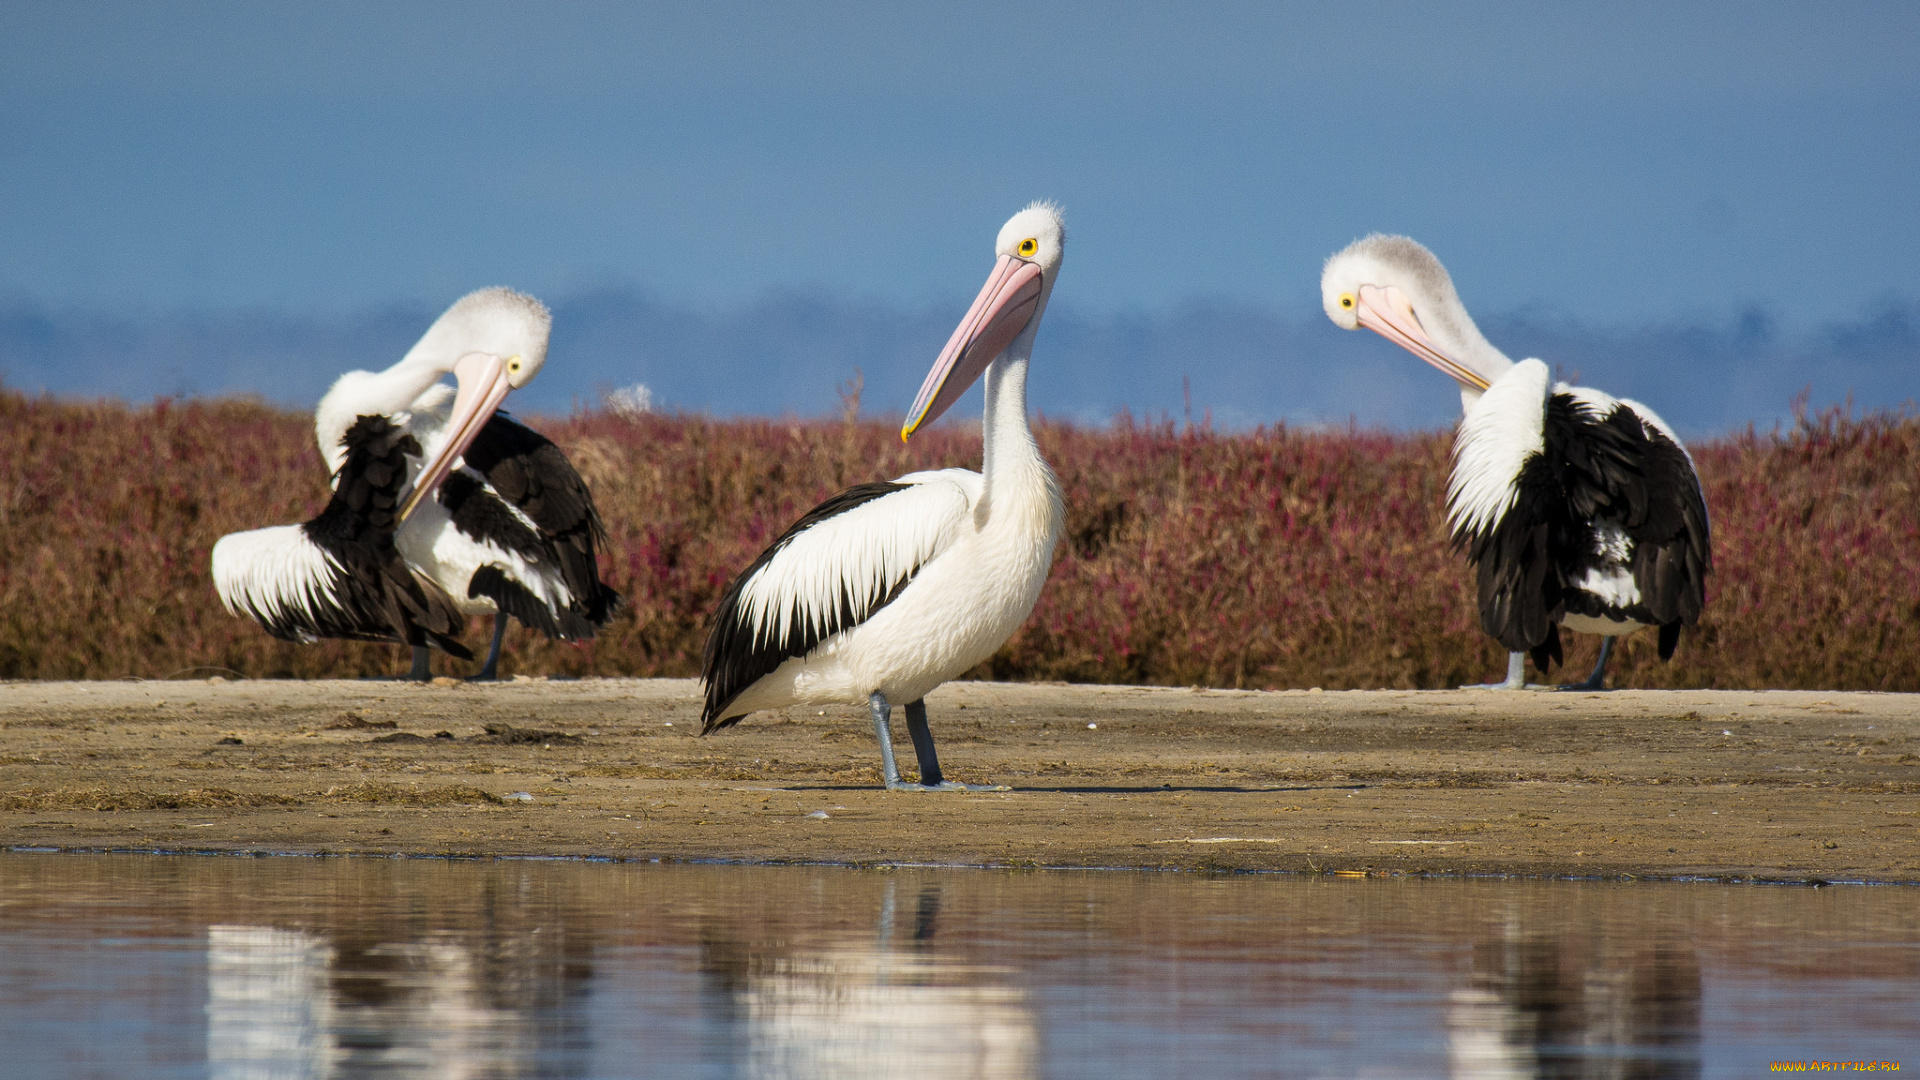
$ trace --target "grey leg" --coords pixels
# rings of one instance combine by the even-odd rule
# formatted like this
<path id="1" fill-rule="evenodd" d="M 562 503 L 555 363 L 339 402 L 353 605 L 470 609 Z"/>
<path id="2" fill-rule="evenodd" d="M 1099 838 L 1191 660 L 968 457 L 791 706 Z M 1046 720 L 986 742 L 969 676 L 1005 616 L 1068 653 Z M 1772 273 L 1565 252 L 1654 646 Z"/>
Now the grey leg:
<path id="1" fill-rule="evenodd" d="M 1010 789 L 1003 786 L 971 785 L 945 780 L 938 764 L 931 733 L 927 723 L 924 701 L 918 700 L 905 706 L 910 734 L 914 743 L 921 770 L 920 783 L 909 783 L 900 779 L 891 741 L 890 705 L 883 694 L 876 692 L 869 699 L 877 739 L 880 744 L 886 788 L 896 791 L 1005 791 Z"/>
<path id="2" fill-rule="evenodd" d="M 1605 689 L 1604 676 L 1616 640 L 1614 636 L 1603 636 L 1598 660 L 1588 679 L 1581 683 L 1565 684 L 1558 689 L 1569 690 L 1599 691 Z"/>
<path id="3" fill-rule="evenodd" d="M 927 720 L 924 699 L 908 703 L 905 708 L 909 730 L 916 753 L 920 771 L 920 783 L 924 786 L 940 786 L 944 778 L 938 762 L 933 738 Z"/>
<path id="4" fill-rule="evenodd" d="M 884 695 L 877 691 L 870 696 L 869 702 L 875 731 L 882 758 L 885 787 L 891 790 L 899 789 L 902 785 L 899 777 L 891 740 L 890 717 L 890 705 Z"/>
<path id="5" fill-rule="evenodd" d="M 480 672 L 470 677 L 468 681 L 493 681 L 497 679 L 497 666 L 504 636 L 508 623 L 508 616 L 503 612 L 496 612 L 495 625 L 489 652 Z"/>
<path id="6" fill-rule="evenodd" d="M 1521 690 L 1529 688 L 1525 678 L 1526 652 L 1511 652 L 1509 656 L 1508 674 L 1505 682 L 1461 685 L 1460 689 Z"/>
<path id="7" fill-rule="evenodd" d="M 412 668 L 406 680 L 424 682 L 431 680 L 430 663 L 430 653 L 428 648 L 424 646 L 413 646 L 412 651 Z"/>

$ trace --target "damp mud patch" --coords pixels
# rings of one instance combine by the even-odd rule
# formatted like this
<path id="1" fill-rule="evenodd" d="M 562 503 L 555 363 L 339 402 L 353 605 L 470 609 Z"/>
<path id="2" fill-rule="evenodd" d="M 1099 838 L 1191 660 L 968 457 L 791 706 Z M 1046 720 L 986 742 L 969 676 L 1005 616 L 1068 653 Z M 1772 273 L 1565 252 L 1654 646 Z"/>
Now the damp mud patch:
<path id="1" fill-rule="evenodd" d="M 392 720 L 370 721 L 355 713 L 343 713 L 334 721 L 323 726 L 321 730 L 349 730 L 394 729 L 398 727 L 397 722 Z"/>
<path id="2" fill-rule="evenodd" d="M 472 737 L 465 741 L 503 745 L 541 744 L 546 745 L 580 745 L 585 742 L 581 737 L 561 732 L 528 728 L 516 728 L 506 723 L 484 725 L 486 734 Z"/>

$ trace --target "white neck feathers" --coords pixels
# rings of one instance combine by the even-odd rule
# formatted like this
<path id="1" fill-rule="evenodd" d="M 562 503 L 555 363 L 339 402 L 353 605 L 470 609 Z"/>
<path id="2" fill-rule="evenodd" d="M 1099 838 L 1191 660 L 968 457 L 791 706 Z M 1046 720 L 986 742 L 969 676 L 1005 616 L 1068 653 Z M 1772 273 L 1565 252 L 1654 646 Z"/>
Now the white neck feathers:
<path id="1" fill-rule="evenodd" d="M 410 357 L 381 372 L 353 371 L 342 374 L 317 406 L 315 416 L 315 437 L 330 474 L 338 470 L 345 456 L 339 441 L 356 418 L 362 415 L 394 416 L 408 411 L 436 409 L 446 405 L 453 391 L 439 383 L 446 373 L 437 364 Z"/>
<path id="2" fill-rule="evenodd" d="M 1453 450 L 1454 463 L 1449 482 L 1448 511 L 1450 529 L 1454 535 L 1481 536 L 1494 528 L 1517 499 L 1517 480 L 1529 457 L 1544 451 L 1544 431 L 1550 376 L 1544 362 L 1532 358 L 1513 365 L 1467 408 L 1458 429 Z"/>
<path id="3" fill-rule="evenodd" d="M 1028 326 L 985 371 L 986 404 L 983 419 L 983 493 L 974 510 L 976 528 L 1006 526 L 1046 537 L 1050 547 L 1065 513 L 1057 479 L 1039 452 L 1029 423 L 1026 389 L 1032 347 L 1045 302 L 1045 296 Z"/>

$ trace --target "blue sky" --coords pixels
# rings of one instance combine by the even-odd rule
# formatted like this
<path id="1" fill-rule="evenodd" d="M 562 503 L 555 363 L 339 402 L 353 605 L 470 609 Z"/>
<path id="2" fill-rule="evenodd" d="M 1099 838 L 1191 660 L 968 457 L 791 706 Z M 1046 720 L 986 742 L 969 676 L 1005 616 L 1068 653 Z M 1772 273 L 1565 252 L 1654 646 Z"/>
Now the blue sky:
<path id="1" fill-rule="evenodd" d="M 1582 355 L 1585 380 L 1610 389 L 1623 380 L 1658 407 L 1660 366 L 1717 363 L 1725 400 L 1683 403 L 1706 428 L 1779 414 L 1795 389 L 1889 405 L 1920 394 L 1912 303 L 1920 296 L 1920 6 L 1908 4 L 728 4 L 102 4 L 0 3 L 0 374 L 17 387 L 129 393 L 251 389 L 294 402 L 343 367 L 383 366 L 432 313 L 471 287 L 511 283 L 608 326 L 706 325 L 709 377 L 694 378 L 658 347 L 583 325 L 573 340 L 602 342 L 564 376 L 563 324 L 541 402 L 584 399 L 600 384 L 649 381 L 672 403 L 718 411 L 816 411 L 832 401 L 829 367 L 857 360 L 875 387 L 908 386 L 978 286 L 997 224 L 1035 196 L 1066 204 L 1072 239 L 1055 304 L 1128 364 L 1080 348 L 1038 403 L 1072 415 L 1178 403 L 1179 375 L 1192 374 L 1198 403 L 1260 419 L 1347 416 L 1402 425 L 1445 422 L 1450 393 L 1382 342 L 1343 342 L 1313 324 L 1319 262 L 1357 235 L 1376 229 L 1413 234 L 1439 253 L 1480 319 Z M 790 340 L 812 359 L 791 363 L 780 339 L 726 352 L 778 305 L 814 305 Z M 1759 319 L 1774 363 L 1762 387 L 1736 345 Z M 839 321 L 862 341 L 823 358 L 805 327 Z M 1249 390 L 1268 331 L 1285 377 Z M 729 400 L 727 388 L 758 372 L 776 392 Z M 78 379 L 81 352 L 107 372 Z"/>

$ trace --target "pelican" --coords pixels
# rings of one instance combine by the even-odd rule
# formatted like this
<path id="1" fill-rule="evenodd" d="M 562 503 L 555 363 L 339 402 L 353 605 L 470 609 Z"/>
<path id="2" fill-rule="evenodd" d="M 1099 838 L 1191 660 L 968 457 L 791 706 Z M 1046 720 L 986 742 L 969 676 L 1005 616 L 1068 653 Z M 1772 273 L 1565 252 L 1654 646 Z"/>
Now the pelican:
<path id="1" fill-rule="evenodd" d="M 1065 233 L 1060 210 L 1050 203 L 1034 203 L 1012 217 L 997 234 L 995 265 L 985 285 L 933 365 L 905 420 L 903 441 L 944 414 L 985 372 L 983 472 L 955 469 L 911 473 L 893 481 L 860 484 L 838 493 L 801 517 L 730 584 L 714 617 L 703 658 L 703 735 L 733 724 L 752 712 L 801 704 L 865 704 L 870 710 L 887 789 L 899 791 L 996 790 L 944 780 L 926 717 L 924 695 L 992 655 L 1030 614 L 1047 575 L 1065 514 L 1058 480 L 1040 454 L 1027 422 L 1026 383 L 1033 344 L 1063 256 Z M 892 706 L 903 703 L 920 770 L 918 783 L 902 782 L 894 759 L 890 722 Z"/>
<path id="2" fill-rule="evenodd" d="M 408 566 L 444 591 L 462 613 L 494 615 L 494 635 L 478 679 L 494 679 L 508 615 L 563 641 L 591 638 L 621 600 L 597 579 L 596 546 L 606 536 L 587 486 L 553 443 L 498 411 L 507 394 L 531 381 L 545 363 L 551 316 L 538 300 L 507 288 L 489 288 L 464 296 L 443 314 L 399 362 L 382 372 L 353 371 L 340 376 L 315 410 L 315 435 L 330 472 L 338 475 L 346 452 L 341 436 L 362 416 L 387 416 L 416 439 L 412 493 L 401 510 L 395 545 Z M 281 577 L 239 560 L 270 558 L 252 547 L 215 547 L 215 582 L 230 611 L 252 615 L 272 632 L 281 625 L 295 625 L 294 641 L 329 636 L 303 619 L 325 590 L 310 576 L 280 566 Z M 428 678 L 428 651 L 416 643 L 410 679 Z M 458 381 L 457 392 L 440 381 L 450 374 Z"/>
<path id="3" fill-rule="evenodd" d="M 1444 372 L 1459 384 L 1464 413 L 1456 437 L 1447 503 L 1452 543 L 1477 569 L 1481 627 L 1510 650 L 1507 680 L 1494 688 L 1525 689 L 1524 660 L 1528 652 L 1543 675 L 1562 656 L 1559 627 L 1602 636 L 1599 659 L 1587 681 L 1562 688 L 1600 690 L 1616 638 L 1647 626 L 1658 627 L 1658 656 L 1670 660 L 1683 627 L 1696 624 L 1704 604 L 1704 578 L 1712 570 L 1708 513 L 1692 459 L 1672 429 L 1644 404 L 1554 380 L 1538 358 L 1515 363 L 1481 336 L 1442 265 L 1425 247 L 1406 237 L 1372 234 L 1329 258 L 1322 276 L 1323 307 L 1336 326 L 1372 329 Z"/>
<path id="4" fill-rule="evenodd" d="M 408 479 L 408 457 L 421 454 L 419 442 L 384 416 L 368 415 L 354 421 L 341 437 L 342 462 L 336 473 L 334 494 L 320 515 L 301 525 L 277 526 L 224 536 L 213 548 L 213 565 L 219 592 L 231 611 L 250 615 L 276 637 L 309 643 L 323 637 L 396 642 L 422 649 L 432 645 L 468 661 L 473 655 L 457 638 L 466 621 L 453 600 L 436 583 L 413 572 L 401 556 L 394 541 L 402 492 Z"/>

